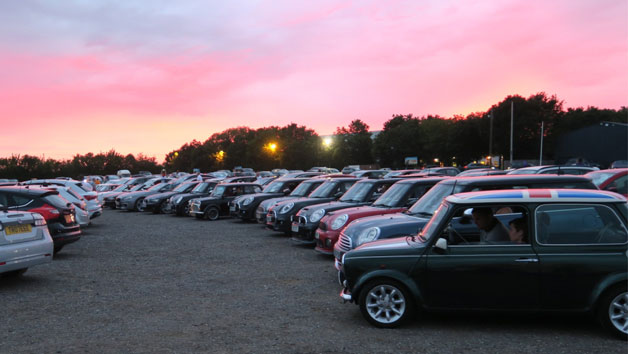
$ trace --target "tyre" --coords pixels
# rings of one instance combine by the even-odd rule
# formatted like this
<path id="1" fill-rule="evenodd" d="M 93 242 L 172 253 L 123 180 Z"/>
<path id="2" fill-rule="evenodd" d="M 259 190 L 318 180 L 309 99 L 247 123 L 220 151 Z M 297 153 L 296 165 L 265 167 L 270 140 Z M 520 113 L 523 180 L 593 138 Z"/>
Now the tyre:
<path id="1" fill-rule="evenodd" d="M 597 308 L 597 316 L 598 320 L 605 329 L 609 331 L 614 335 L 624 340 L 628 340 L 628 291 L 626 285 L 624 284 L 612 288 L 601 297 Z"/>
<path id="2" fill-rule="evenodd" d="M 161 203 L 158 208 L 159 213 L 165 214 L 167 212 L 166 208 L 167 204 L 165 200 L 164 202 Z"/>
<path id="3" fill-rule="evenodd" d="M 209 207 L 205 210 L 204 214 L 204 218 L 208 220 L 214 221 L 218 219 L 220 215 L 218 208 L 214 207 Z"/>
<path id="4" fill-rule="evenodd" d="M 18 277 L 24 274 L 28 269 L 29 268 L 22 268 L 24 269 L 20 269 L 3 273 L 2 275 L 5 277 L 10 277 L 10 278 L 14 277 Z"/>
<path id="5" fill-rule="evenodd" d="M 359 298 L 359 303 L 360 309 L 365 319 L 373 325 L 382 328 L 393 328 L 398 326 L 408 320 L 412 316 L 414 309 L 413 301 L 405 287 L 398 282 L 391 279 L 377 279 L 366 284 L 361 291 Z"/>
<path id="6" fill-rule="evenodd" d="M 63 247 L 63 245 L 57 246 L 59 245 L 54 245 L 53 251 L 53 255 L 54 255 L 61 251 Z"/>
<path id="7" fill-rule="evenodd" d="M 136 202 L 134 206 L 134 208 L 136 211 L 143 212 L 145 209 L 143 203 L 144 198 L 139 198 Z"/>

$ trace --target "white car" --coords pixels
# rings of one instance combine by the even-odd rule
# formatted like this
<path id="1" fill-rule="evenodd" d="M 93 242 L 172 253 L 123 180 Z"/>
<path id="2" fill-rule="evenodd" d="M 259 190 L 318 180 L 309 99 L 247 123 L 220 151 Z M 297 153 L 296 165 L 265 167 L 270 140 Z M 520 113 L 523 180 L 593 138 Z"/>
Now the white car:
<path id="1" fill-rule="evenodd" d="M 0 273 L 6 276 L 18 276 L 22 274 L 30 267 L 51 262 L 53 254 L 53 241 L 51 237 L 45 220 L 40 214 L 27 212 L 6 211 L 6 206 L 0 206 L 1 209 L 0 214 Z"/>

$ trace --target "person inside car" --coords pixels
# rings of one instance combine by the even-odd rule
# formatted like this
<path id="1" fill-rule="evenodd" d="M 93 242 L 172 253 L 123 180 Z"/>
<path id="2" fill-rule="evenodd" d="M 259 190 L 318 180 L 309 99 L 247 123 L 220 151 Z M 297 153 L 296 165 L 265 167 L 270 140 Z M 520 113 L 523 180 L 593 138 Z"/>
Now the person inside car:
<path id="1" fill-rule="evenodd" d="M 528 241 L 527 223 L 525 217 L 514 219 L 509 222 L 509 229 L 508 233 L 511 242 L 517 244 L 526 244 L 530 241 Z"/>
<path id="2" fill-rule="evenodd" d="M 483 207 L 481 208 L 473 208 L 472 217 L 475 223 L 480 230 L 480 239 L 482 243 L 505 242 L 510 241 L 508 230 L 503 225 L 493 214 L 492 208 Z"/>

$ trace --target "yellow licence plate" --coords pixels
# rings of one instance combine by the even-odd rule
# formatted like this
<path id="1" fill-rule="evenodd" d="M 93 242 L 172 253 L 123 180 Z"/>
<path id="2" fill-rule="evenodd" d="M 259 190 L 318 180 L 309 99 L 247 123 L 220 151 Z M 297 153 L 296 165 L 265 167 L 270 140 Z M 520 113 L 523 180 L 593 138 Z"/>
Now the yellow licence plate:
<path id="1" fill-rule="evenodd" d="M 6 235 L 10 235 L 22 233 L 29 233 L 33 230 L 31 224 L 26 224 L 24 225 L 11 225 L 6 227 Z"/>

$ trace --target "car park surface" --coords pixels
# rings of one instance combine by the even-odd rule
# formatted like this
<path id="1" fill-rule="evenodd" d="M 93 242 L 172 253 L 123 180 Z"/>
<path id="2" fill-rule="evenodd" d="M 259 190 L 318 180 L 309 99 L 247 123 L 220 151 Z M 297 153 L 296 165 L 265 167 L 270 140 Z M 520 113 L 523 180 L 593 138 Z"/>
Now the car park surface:
<path id="1" fill-rule="evenodd" d="M 129 353 L 201 352 L 284 353 L 557 353 L 625 353 L 626 344 L 609 336 L 586 316 L 523 315 L 461 314 L 422 314 L 421 318 L 393 331 L 376 329 L 364 321 L 355 307 L 342 304 L 338 299 L 338 284 L 329 260 L 308 249 L 292 247 L 288 239 L 258 226 L 223 219 L 208 225 L 194 220 L 142 213 L 129 213 L 107 210 L 95 225 L 86 231 L 83 240 L 56 257 L 52 263 L 32 268 L 19 279 L 0 279 L 0 301 L 11 306 L 2 306 L 3 329 L 0 333 L 2 351 L 13 353 Z M 275 255 L 281 249 L 281 262 Z"/>

